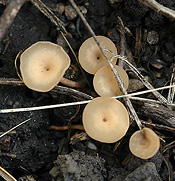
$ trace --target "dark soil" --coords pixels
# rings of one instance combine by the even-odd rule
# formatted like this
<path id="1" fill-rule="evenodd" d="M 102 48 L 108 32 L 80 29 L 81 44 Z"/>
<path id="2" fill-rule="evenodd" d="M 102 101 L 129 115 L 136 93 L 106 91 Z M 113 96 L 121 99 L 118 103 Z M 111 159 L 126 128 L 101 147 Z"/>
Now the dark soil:
<path id="1" fill-rule="evenodd" d="M 57 155 L 68 155 L 74 150 L 81 152 L 81 156 L 76 159 L 71 154 L 71 159 L 75 159 L 77 164 L 82 163 L 80 159 L 86 159 L 85 153 L 94 156 L 100 156 L 94 178 L 100 178 L 100 180 L 116 180 L 128 179 L 133 180 L 128 175 L 136 169 L 146 163 L 148 160 L 140 160 L 130 155 L 128 145 L 129 137 L 137 128 L 135 124 L 131 126 L 127 134 L 116 151 L 113 152 L 115 144 L 102 144 L 89 138 L 83 141 L 80 141 L 73 145 L 70 144 L 70 139 L 75 133 L 79 133 L 82 131 L 73 130 L 59 131 L 46 129 L 51 125 L 61 126 L 68 125 L 69 120 L 72 119 L 72 124 L 81 124 L 81 116 L 84 106 L 80 106 L 79 112 L 73 120 L 72 118 L 76 113 L 79 107 L 69 107 L 46 110 L 16 113 L 0 114 L 0 132 L 6 131 L 25 120 L 32 119 L 16 129 L 15 133 L 7 135 L 0 139 L 0 156 L 1 166 L 13 175 L 17 179 L 25 175 L 31 175 L 37 180 L 41 180 L 48 181 L 54 179 L 49 172 L 58 162 Z M 124 24 L 132 33 L 132 37 L 126 34 L 126 41 L 127 45 L 131 50 L 137 66 L 143 70 L 143 74 L 150 77 L 153 87 L 160 87 L 169 84 L 172 71 L 172 67 L 175 62 L 174 58 L 175 54 L 175 23 L 167 18 L 157 13 L 135 0 L 95 0 L 84 0 L 75 2 L 80 6 L 84 6 L 87 10 L 85 17 L 90 24 L 96 35 L 102 35 L 107 36 L 120 48 L 120 33 L 116 27 L 120 16 Z M 25 49 L 37 41 L 46 40 L 55 43 L 60 35 L 58 28 L 31 3 L 27 1 L 24 4 L 0 43 L 0 78 L 18 78 L 14 64 L 14 61 L 19 51 Z M 27 107 L 77 101 L 70 95 L 50 92 L 48 93 L 40 93 L 32 91 L 25 87 L 5 85 L 0 85 L 0 109 L 22 107 Z M 76 54 L 83 41 L 90 37 L 90 34 L 78 16 L 72 20 L 62 12 L 58 12 L 57 4 L 61 2 L 63 7 L 69 5 L 69 1 L 43 0 L 44 3 L 53 10 L 56 15 L 63 21 L 66 29 L 70 35 L 67 37 Z M 164 153 L 165 158 L 160 154 L 149 161 L 155 163 L 157 171 L 152 179 L 158 174 L 161 180 L 168 180 L 170 174 L 171 180 L 175 180 L 175 149 L 172 147 Z M 136 37 L 138 32 L 143 33 L 153 31 L 158 33 L 159 40 L 154 44 L 145 41 L 144 47 L 138 48 L 136 45 Z M 159 129 L 158 133 L 165 139 L 166 143 L 162 143 L 162 147 L 174 140 L 174 133 Z M 175 0 L 156 0 L 163 5 L 175 9 Z M 54 178 L 60 180 L 79 180 L 77 175 L 67 177 L 60 171 L 60 176 Z M 76 72 L 74 75 L 70 75 L 71 69 L 67 76 L 74 80 L 84 79 L 80 71 Z M 139 111 L 137 102 L 135 107 L 142 119 L 147 120 L 148 116 Z M 75 59 L 70 50 L 69 53 L 72 63 L 76 67 L 78 67 Z M 0 0 L 0 16 L 4 11 L 7 3 L 1 4 Z M 89 93 L 94 91 L 87 88 L 78 91 Z M 105 174 L 100 173 L 100 177 L 98 174 L 99 167 L 104 170 Z M 167 91 L 163 91 L 163 95 L 167 98 Z M 91 85 L 92 77 L 87 75 Z M 88 164 L 94 158 L 88 157 Z M 93 181 L 92 177 L 83 177 Z M 67 46 L 64 41 L 64 48 L 68 50 Z M 96 148 L 89 147 L 89 142 Z M 93 168 L 96 164 L 92 161 Z M 141 178 L 146 180 L 147 176 Z M 146 170 L 149 170 L 146 164 Z M 93 177 L 93 171 L 90 172 Z M 155 167 L 150 164 L 151 168 Z M 154 41 L 153 37 L 150 41 Z M 81 172 L 76 173 L 81 175 Z M 161 64 L 160 68 L 157 66 Z M 120 179 L 118 175 L 122 176 Z"/>

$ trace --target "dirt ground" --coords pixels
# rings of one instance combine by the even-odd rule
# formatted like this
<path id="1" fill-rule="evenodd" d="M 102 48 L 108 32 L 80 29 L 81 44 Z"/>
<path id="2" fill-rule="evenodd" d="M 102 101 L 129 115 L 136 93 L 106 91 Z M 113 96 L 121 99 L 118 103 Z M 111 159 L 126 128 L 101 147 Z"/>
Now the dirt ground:
<path id="1" fill-rule="evenodd" d="M 160 107 L 150 113 L 149 107 L 137 101 L 132 102 L 140 118 L 145 122 L 149 120 L 159 126 L 154 126 L 156 133 L 162 138 L 160 151 L 154 158 L 147 160 L 142 160 L 135 157 L 130 153 L 128 146 L 128 142 L 131 135 L 138 129 L 135 123 L 132 124 L 127 134 L 122 141 L 116 151 L 113 151 L 115 144 L 106 144 L 95 141 L 86 136 L 71 145 L 70 140 L 76 134 L 84 133 L 84 131 L 70 129 L 65 131 L 49 130 L 48 127 L 52 125 L 59 126 L 63 126 L 72 124 L 82 124 L 81 117 L 84 105 L 26 112 L 0 114 L 0 132 L 6 131 L 25 120 L 32 119 L 18 128 L 12 133 L 5 136 L 0 139 L 0 165 L 10 173 L 17 179 L 24 176 L 31 175 L 23 180 L 32 180 L 32 176 L 35 180 L 45 181 L 56 180 L 166 180 L 175 180 L 175 151 L 174 146 L 175 122 L 175 114 L 173 110 L 170 112 L 165 108 Z M 82 0 L 80 1 L 75 1 L 82 9 L 86 18 L 96 35 L 103 35 L 109 37 L 116 45 L 120 51 L 121 39 L 121 33 L 118 27 L 119 22 L 118 17 L 122 19 L 123 23 L 126 28 L 125 39 L 127 50 L 127 55 L 134 58 L 134 63 L 144 76 L 147 76 L 154 87 L 160 87 L 169 85 L 175 61 L 175 23 L 166 17 L 152 10 L 146 6 L 135 0 Z M 82 81 L 84 78 L 73 55 L 64 41 L 60 33 L 60 29 L 56 26 L 30 2 L 26 0 L 13 22 L 0 43 L 0 78 L 12 78 L 19 79 L 14 64 L 15 59 L 20 50 L 24 50 L 35 42 L 43 40 L 61 44 L 71 57 L 71 66 L 65 76 L 76 81 Z M 43 93 L 35 92 L 23 86 L 2 85 L 0 87 L 0 109 L 11 108 L 47 105 L 84 100 L 76 98 L 70 93 L 51 91 L 47 93 Z M 68 33 L 66 36 L 77 56 L 79 48 L 85 39 L 91 36 L 90 34 L 78 15 L 71 8 L 66 10 L 69 4 L 69 1 L 47 0 L 41 1 L 47 5 L 58 17 L 62 22 Z M 81 160 L 87 160 L 88 170 L 85 169 L 83 177 L 82 172 L 72 171 L 71 163 L 81 165 L 78 169 L 82 169 L 82 164 L 86 164 Z M 160 4 L 175 10 L 175 0 L 157 0 Z M 92 96 L 96 96 L 95 91 L 87 86 L 82 89 L 78 89 L 78 91 Z M 143 172 L 149 173 L 144 178 L 138 177 L 132 175 L 136 168 L 141 168 L 139 175 Z M 2 15 L 9 1 L 0 1 L 0 15 Z M 139 88 L 130 88 L 130 92 L 142 90 L 147 90 L 143 87 Z M 92 86 L 92 75 L 85 73 L 91 86 Z M 130 71 L 128 69 L 129 78 L 136 79 Z M 168 94 L 168 90 L 160 92 L 167 98 Z M 155 175 L 149 177 L 150 171 L 155 169 Z M 146 94 L 145 98 L 153 98 L 153 94 Z M 52 168 L 56 170 L 56 166 L 59 171 L 56 175 Z M 165 149 L 164 149 L 167 144 L 171 144 Z M 157 111 L 158 116 L 153 115 Z M 65 165 L 65 163 L 69 165 L 69 169 Z M 169 120 L 170 116 L 174 119 Z M 142 170 L 143 166 L 146 171 Z"/>

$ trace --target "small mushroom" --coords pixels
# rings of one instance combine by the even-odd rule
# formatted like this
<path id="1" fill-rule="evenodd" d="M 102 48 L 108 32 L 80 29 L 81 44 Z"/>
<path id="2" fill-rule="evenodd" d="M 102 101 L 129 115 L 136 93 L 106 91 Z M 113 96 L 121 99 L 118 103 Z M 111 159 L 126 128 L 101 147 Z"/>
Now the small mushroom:
<path id="1" fill-rule="evenodd" d="M 130 151 L 136 156 L 143 159 L 147 159 L 152 157 L 156 154 L 159 149 L 160 145 L 160 141 L 159 138 L 155 132 L 149 128 L 144 128 L 141 130 L 137 131 L 131 136 L 129 144 Z"/>
<path id="2" fill-rule="evenodd" d="M 79 61 L 81 65 L 84 70 L 91 74 L 95 74 L 99 69 L 108 64 L 108 63 L 106 59 L 101 51 L 92 36 L 91 38 L 87 39 L 81 46 L 79 50 Z M 102 47 L 103 48 L 107 49 L 117 54 L 117 50 L 115 45 L 109 38 L 102 36 L 97 36 L 97 38 L 99 42 Z M 112 58 L 113 55 L 111 53 L 107 52 L 106 53 L 109 58 Z M 116 63 L 117 59 L 115 59 L 111 62 L 114 64 Z"/>
<path id="3" fill-rule="evenodd" d="M 83 112 L 83 117 L 82 119 L 84 128 L 87 134 L 92 138 L 98 141 L 106 143 L 112 143 L 117 141 L 123 137 L 126 133 L 129 127 L 129 118 L 127 110 L 121 102 L 113 98 L 107 97 L 99 97 L 94 99 L 89 103 L 87 104 Z"/>
<path id="4" fill-rule="evenodd" d="M 98 70 L 95 75 L 93 81 L 93 85 L 96 92 L 101 96 L 109 96 L 109 97 L 121 95 L 123 93 L 120 90 L 118 83 L 117 83 L 113 73 L 109 65 L 107 65 Z M 115 67 L 120 77 L 123 82 L 126 89 L 128 88 L 129 84 L 129 79 L 127 74 L 124 69 L 119 66 L 115 65 Z"/>
<path id="5" fill-rule="evenodd" d="M 60 80 L 63 76 L 65 72 L 68 68 L 70 64 L 70 59 L 66 52 L 64 51 L 62 47 L 56 44 L 49 42 L 45 41 L 41 41 L 34 44 L 27 49 L 21 54 L 20 59 L 20 69 L 24 84 L 29 88 L 33 90 L 41 92 L 45 92 L 49 91 L 55 86 L 59 83 Z"/>

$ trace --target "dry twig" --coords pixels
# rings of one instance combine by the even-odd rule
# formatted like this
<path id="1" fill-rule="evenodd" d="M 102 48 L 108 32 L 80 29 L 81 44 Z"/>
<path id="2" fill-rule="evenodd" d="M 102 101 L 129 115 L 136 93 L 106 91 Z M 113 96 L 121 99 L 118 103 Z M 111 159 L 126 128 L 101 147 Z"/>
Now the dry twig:
<path id="1" fill-rule="evenodd" d="M 172 19 L 170 20 L 175 20 L 175 11 L 174 11 L 169 8 L 165 7 L 157 2 L 158 1 L 152 0 L 137 0 L 139 1 L 150 8 L 159 13 L 167 17 L 168 18 Z"/>
<path id="2" fill-rule="evenodd" d="M 79 64 L 78 58 L 77 57 L 74 51 L 69 42 L 65 36 L 64 33 L 67 34 L 67 32 L 64 26 L 64 23 L 53 13 L 51 9 L 44 4 L 41 0 L 30 0 L 33 5 L 48 18 L 51 22 L 55 24 L 59 30 L 63 30 L 61 31 L 60 32 L 70 49 L 72 53 L 75 58 L 76 62 Z M 91 87 L 83 71 L 82 70 L 82 69 L 79 65 L 80 69 L 80 70 L 82 74 L 85 79 L 86 82 L 90 89 Z"/>
<path id="3" fill-rule="evenodd" d="M 141 109 L 142 114 L 146 115 L 146 116 L 155 120 L 158 122 L 171 127 L 175 128 L 175 112 L 169 109 L 162 105 L 160 105 L 153 103 L 149 104 L 151 103 L 144 103 L 144 104 Z"/>
<path id="4" fill-rule="evenodd" d="M 7 181 L 17 181 L 12 175 L 8 173 L 5 169 L 0 166 L 0 173 L 1 177 L 2 177 Z"/>
<path id="5" fill-rule="evenodd" d="M 162 130 L 171 132 L 175 132 L 175 128 L 174 128 L 167 126 L 166 126 L 159 124 L 150 123 L 146 121 L 141 120 L 142 123 L 148 126 L 154 127 L 154 128 Z"/>
<path id="6" fill-rule="evenodd" d="M 67 32 L 63 25 L 65 24 L 53 13 L 51 9 L 46 6 L 41 0 L 30 0 L 33 5 L 48 18 L 49 18 L 52 23 L 53 23 L 60 29 L 65 33 L 67 33 Z"/>
<path id="7" fill-rule="evenodd" d="M 104 50 L 107 51 L 114 55 L 113 59 L 114 58 L 121 58 L 130 68 L 142 82 L 145 86 L 146 87 L 150 90 L 154 89 L 154 88 L 145 78 L 137 69 L 137 68 L 132 65 L 127 59 L 126 57 L 122 57 L 118 55 L 117 55 L 114 53 L 106 49 Z M 158 91 L 154 91 L 156 92 L 153 92 L 154 96 L 162 103 L 166 105 L 167 105 L 167 101 Z"/>
<path id="8" fill-rule="evenodd" d="M 168 102 L 169 103 L 173 103 L 175 92 L 175 88 L 173 87 L 169 89 L 168 96 L 168 100 L 167 98 Z M 170 82 L 170 85 L 175 85 L 175 67 L 174 65 L 173 69 Z"/>
<path id="9" fill-rule="evenodd" d="M 26 0 L 11 0 L 10 2 L 4 11 L 0 19 L 0 41 L 1 41 L 6 32 L 7 29 L 9 28 L 17 14 L 20 9 L 25 1 Z"/>
<path id="10" fill-rule="evenodd" d="M 72 89 L 67 87 L 56 85 L 58 86 L 53 87 L 55 88 L 50 91 L 53 92 L 65 94 L 72 95 L 72 96 L 80 99 L 80 100 L 93 99 L 93 97 L 89 95 L 84 93 L 77 90 Z M 0 78 L 0 85 L 5 85 L 20 86 L 24 86 L 24 84 L 21 80 L 12 78 Z"/>
<path id="11" fill-rule="evenodd" d="M 25 123 L 31 120 L 31 118 L 28 119 L 20 123 L 9 130 L 0 135 L 0 139 L 1 138 L 15 129 Z"/>
<path id="12" fill-rule="evenodd" d="M 119 20 L 118 26 L 116 28 L 119 30 L 120 34 L 120 56 L 122 56 L 122 58 L 125 54 L 125 28 L 122 20 L 119 16 L 118 18 L 118 22 Z M 124 63 L 120 58 L 119 61 L 118 65 L 123 68 L 124 67 L 123 63 Z"/>
<path id="13" fill-rule="evenodd" d="M 77 90 L 75 90 L 67 88 L 69 89 L 65 91 L 66 88 L 64 86 L 63 88 L 64 93 L 63 91 L 62 93 L 70 95 L 74 94 L 75 97 L 77 98 L 80 93 L 81 97 L 80 96 L 81 100 L 83 95 L 85 100 L 87 98 L 89 97 L 90 100 L 84 101 L 75 102 L 67 103 L 60 104 L 50 105 L 35 107 L 20 108 L 8 109 L 2 109 L 1 108 L 0 113 L 5 113 L 20 112 L 31 111 L 47 109 L 57 108 L 62 107 L 73 106 L 78 105 L 85 104 L 89 103 L 92 99 L 92 97 L 86 94 L 79 92 L 75 94 L 75 92 L 73 92 Z M 139 95 L 147 93 L 152 92 L 159 90 L 170 88 L 172 86 L 164 86 L 166 87 L 162 87 L 150 90 L 142 91 L 125 95 L 117 96 L 112 98 L 118 99 L 121 98 L 129 97 L 128 98 L 132 96 Z M 59 92 L 61 89 L 59 85 L 59 87 Z M 170 105 L 175 106 L 174 104 L 170 104 Z"/>

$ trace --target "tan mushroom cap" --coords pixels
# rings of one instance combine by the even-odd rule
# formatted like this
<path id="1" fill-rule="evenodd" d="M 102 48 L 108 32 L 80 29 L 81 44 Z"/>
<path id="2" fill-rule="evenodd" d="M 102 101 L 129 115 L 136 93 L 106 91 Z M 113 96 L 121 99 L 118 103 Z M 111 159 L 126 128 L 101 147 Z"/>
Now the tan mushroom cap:
<path id="1" fill-rule="evenodd" d="M 83 119 L 83 125 L 86 132 L 90 137 L 98 141 L 106 143 L 112 143 L 117 141 L 123 137 L 126 133 L 129 127 L 129 118 L 127 110 L 121 102 L 113 98 L 107 97 L 99 97 L 94 99 L 89 103 L 87 104 L 83 112 L 83 116 L 82 121 Z"/>
<path id="2" fill-rule="evenodd" d="M 91 74 L 95 74 L 99 69 L 108 64 L 107 60 L 106 59 L 97 45 L 92 36 L 91 38 L 87 39 L 81 46 L 79 50 L 79 61 L 81 65 L 84 70 Z M 100 43 L 101 47 L 107 49 L 117 54 L 117 49 L 115 45 L 109 38 L 102 36 L 97 36 L 97 38 Z M 107 52 L 106 53 L 109 58 L 112 58 L 113 55 L 111 53 Z M 114 64 L 116 64 L 117 59 L 115 59 L 111 62 Z"/>
<path id="3" fill-rule="evenodd" d="M 160 145 L 160 140 L 156 133 L 152 130 L 149 128 L 144 128 L 141 130 L 137 131 L 131 136 L 129 144 L 130 151 L 136 156 L 143 159 L 147 159 L 152 157 L 156 154 L 159 149 Z"/>
<path id="4" fill-rule="evenodd" d="M 27 49 L 21 54 L 20 59 L 20 69 L 23 80 L 25 85 L 29 88 L 33 90 L 41 92 L 45 92 L 49 91 L 55 86 L 59 83 L 60 80 L 63 76 L 65 72 L 68 68 L 70 64 L 70 59 L 66 52 L 64 51 L 62 47 L 56 44 L 49 42 L 45 41 L 41 41 L 34 44 Z"/>
<path id="5" fill-rule="evenodd" d="M 122 95 L 122 92 L 121 92 L 118 84 L 111 69 L 109 65 L 107 65 L 98 70 L 95 75 L 93 81 L 93 85 L 96 92 L 101 96 L 107 96 L 111 97 L 115 96 Z M 125 88 L 127 89 L 129 85 L 129 79 L 127 74 L 124 69 L 119 66 L 115 65 L 115 67 L 121 79 L 124 84 Z"/>

